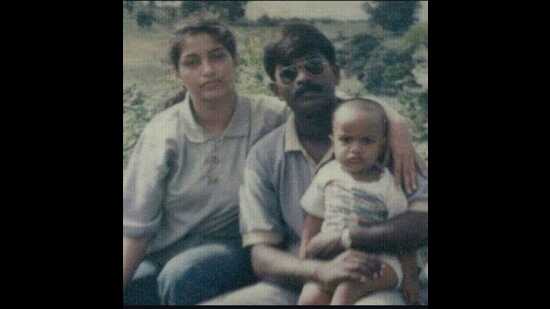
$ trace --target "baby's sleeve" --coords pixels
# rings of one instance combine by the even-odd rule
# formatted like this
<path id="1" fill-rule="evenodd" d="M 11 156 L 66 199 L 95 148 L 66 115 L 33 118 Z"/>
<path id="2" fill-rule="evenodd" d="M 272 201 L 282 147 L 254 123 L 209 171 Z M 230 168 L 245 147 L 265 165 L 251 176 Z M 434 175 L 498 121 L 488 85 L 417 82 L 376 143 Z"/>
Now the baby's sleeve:
<path id="1" fill-rule="evenodd" d="M 314 178 L 311 184 L 306 191 L 301 200 L 301 205 L 305 212 L 310 215 L 320 218 L 324 218 L 325 208 L 325 203 L 324 188 L 326 184 L 326 179 L 327 178 L 323 177 L 322 169 Z"/>

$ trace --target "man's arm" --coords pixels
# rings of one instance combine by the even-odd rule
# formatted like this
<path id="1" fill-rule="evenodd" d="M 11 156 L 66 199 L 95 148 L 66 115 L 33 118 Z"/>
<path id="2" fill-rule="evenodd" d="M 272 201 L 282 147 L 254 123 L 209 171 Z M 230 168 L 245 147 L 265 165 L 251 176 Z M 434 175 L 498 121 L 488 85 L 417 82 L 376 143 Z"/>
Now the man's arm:
<path id="1" fill-rule="evenodd" d="M 408 211 L 384 222 L 373 225 L 366 225 L 356 226 L 349 229 L 349 235 L 351 244 L 351 248 L 373 253 L 380 252 L 399 254 L 417 249 L 427 243 L 428 237 L 428 212 L 409 210 Z M 306 249 L 306 255 L 318 258 L 326 258 L 332 256 L 336 253 L 346 249 L 342 241 L 342 235 L 320 234 L 312 239 Z"/>
<path id="2" fill-rule="evenodd" d="M 381 265 L 379 261 L 362 252 L 351 250 L 346 251 L 329 261 L 323 261 L 311 259 L 301 259 L 274 246 L 262 244 L 252 246 L 252 265 L 255 273 L 264 280 L 269 281 L 273 281 L 293 286 L 299 288 L 304 283 L 308 281 L 315 281 L 320 284 L 326 289 L 331 290 L 337 286 L 341 282 L 350 280 L 359 281 L 364 281 L 366 277 L 371 277 L 375 274 L 381 272 Z"/>
<path id="3" fill-rule="evenodd" d="M 274 246 L 263 244 L 254 245 L 251 252 L 252 265 L 254 272 L 261 278 L 268 281 L 274 281 L 289 284 L 298 287 L 302 284 L 308 281 L 317 280 L 315 273 L 316 269 L 323 263 L 321 261 L 308 259 L 301 259 Z"/>
<path id="4" fill-rule="evenodd" d="M 399 254 L 409 252 L 427 244 L 428 238 L 428 213 L 410 210 L 404 213 L 386 221 L 375 225 L 364 227 L 354 227 L 350 228 L 351 247 L 371 252 L 381 252 Z"/>
<path id="5" fill-rule="evenodd" d="M 133 238 L 123 237 L 123 290 L 125 289 L 128 283 L 132 278 L 135 271 L 145 255 L 148 243 L 149 243 L 149 237 Z"/>
<path id="6" fill-rule="evenodd" d="M 306 257 L 306 251 L 307 245 L 311 239 L 321 231 L 321 227 L 322 225 L 323 219 L 316 217 L 306 213 L 305 215 L 302 233 L 300 246 L 299 253 L 299 257 L 303 259 Z"/>

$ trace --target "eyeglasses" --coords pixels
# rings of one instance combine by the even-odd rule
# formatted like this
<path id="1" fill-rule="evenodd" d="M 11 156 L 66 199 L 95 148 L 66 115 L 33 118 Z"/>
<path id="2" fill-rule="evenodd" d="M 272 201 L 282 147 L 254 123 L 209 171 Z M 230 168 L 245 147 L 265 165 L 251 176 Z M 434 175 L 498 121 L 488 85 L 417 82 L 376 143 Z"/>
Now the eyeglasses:
<path id="1" fill-rule="evenodd" d="M 304 60 L 303 65 L 304 69 L 308 71 L 311 75 L 318 75 L 322 73 L 324 68 L 323 65 L 325 61 L 319 57 L 311 57 L 313 58 L 308 58 Z M 279 72 L 279 76 L 281 80 L 284 84 L 289 84 L 293 82 L 296 78 L 298 74 L 298 69 L 296 63 L 282 68 Z"/>

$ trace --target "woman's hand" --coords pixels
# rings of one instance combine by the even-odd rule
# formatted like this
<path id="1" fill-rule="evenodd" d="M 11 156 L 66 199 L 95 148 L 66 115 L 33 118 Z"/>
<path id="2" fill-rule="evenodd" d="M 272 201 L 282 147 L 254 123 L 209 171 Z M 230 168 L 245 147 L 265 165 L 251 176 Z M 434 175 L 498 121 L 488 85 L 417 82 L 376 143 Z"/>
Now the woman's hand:
<path id="1" fill-rule="evenodd" d="M 401 186 L 402 181 L 407 194 L 416 191 L 417 186 L 416 181 L 416 158 L 414 146 L 412 144 L 412 140 L 409 127 L 405 122 L 401 121 L 401 122 L 392 123 L 390 126 L 389 135 L 389 144 L 393 159 L 393 167 L 396 185 Z"/>

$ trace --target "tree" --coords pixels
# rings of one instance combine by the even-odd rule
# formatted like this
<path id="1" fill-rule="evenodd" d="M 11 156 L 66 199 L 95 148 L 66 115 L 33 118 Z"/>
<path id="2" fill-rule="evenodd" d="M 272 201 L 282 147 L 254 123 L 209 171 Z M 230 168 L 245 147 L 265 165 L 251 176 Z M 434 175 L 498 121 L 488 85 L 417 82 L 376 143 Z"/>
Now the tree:
<path id="1" fill-rule="evenodd" d="M 235 21 L 245 16 L 245 8 L 247 4 L 248 1 L 214 1 L 212 2 L 217 3 L 218 7 L 222 10 L 222 14 L 230 21 Z"/>
<path id="2" fill-rule="evenodd" d="M 241 18 L 245 15 L 246 10 L 245 9 L 248 1 L 183 1 L 181 5 L 181 11 L 183 16 L 186 17 L 200 12 L 211 11 L 219 14 L 229 21 L 233 22 Z"/>
<path id="3" fill-rule="evenodd" d="M 131 1 L 124 1 L 124 6 L 130 14 L 133 13 L 134 9 L 134 3 Z"/>
<path id="4" fill-rule="evenodd" d="M 149 28 L 153 25 L 154 17 L 151 12 L 144 10 L 139 10 L 136 16 L 136 21 L 139 27 L 144 28 Z"/>
<path id="5" fill-rule="evenodd" d="M 370 21 L 372 24 L 381 26 L 384 30 L 388 30 L 398 34 L 402 34 L 413 24 L 417 21 L 416 11 L 421 7 L 419 1 L 382 1 L 372 5 L 370 2 L 364 2 L 362 7 L 365 12 L 370 15 Z"/>
<path id="6" fill-rule="evenodd" d="M 191 15 L 201 10 L 205 9 L 208 2 L 204 1 L 183 1 L 181 4 L 181 12 L 183 17 L 186 17 Z"/>

